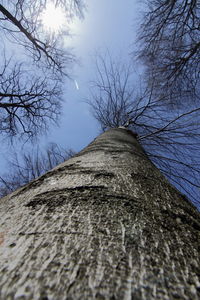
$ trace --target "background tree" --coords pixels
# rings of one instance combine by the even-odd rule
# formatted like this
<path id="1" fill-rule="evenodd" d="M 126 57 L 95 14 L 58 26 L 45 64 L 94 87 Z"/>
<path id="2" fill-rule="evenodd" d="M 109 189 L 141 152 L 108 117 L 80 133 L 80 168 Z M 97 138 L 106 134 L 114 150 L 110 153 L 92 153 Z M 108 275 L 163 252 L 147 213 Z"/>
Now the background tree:
<path id="1" fill-rule="evenodd" d="M 2 63 L 0 73 L 0 111 L 1 117 L 0 130 L 3 135 L 11 137 L 18 135 L 18 137 L 32 137 L 46 130 L 49 121 L 57 121 L 61 106 L 62 82 L 64 76 L 70 76 L 68 72 L 70 65 L 74 62 L 75 58 L 71 51 L 63 46 L 63 41 L 66 36 L 69 36 L 69 26 L 65 25 L 56 32 L 47 30 L 42 23 L 42 15 L 49 4 L 55 5 L 55 9 L 59 8 L 62 9 L 63 15 L 69 22 L 76 16 L 82 17 L 83 7 L 83 2 L 78 0 L 71 0 L 65 1 L 59 0 L 55 1 L 39 0 L 31 1 L 27 0 L 9 1 L 4 0 L 0 6 L 0 26 L 2 50 L 1 49 Z M 14 51 L 14 47 L 17 47 L 17 51 Z"/>
<path id="2" fill-rule="evenodd" d="M 151 86 L 152 80 L 156 86 L 155 93 L 161 95 L 164 93 L 168 96 L 167 101 L 174 104 L 180 103 L 187 104 L 193 100 L 199 101 L 200 73 L 200 29 L 199 25 L 200 13 L 200 8 L 199 1 L 193 0 L 189 1 L 185 0 L 170 1 L 164 0 L 151 0 L 146 2 L 146 11 L 143 15 L 139 36 L 140 42 L 140 50 L 138 54 L 139 58 L 143 61 L 146 67 L 147 80 Z"/>
<path id="3" fill-rule="evenodd" d="M 20 187 L 23 186 L 33 180 L 50 170 L 54 167 L 68 159 L 76 153 L 72 149 L 67 150 L 60 147 L 56 143 L 51 143 L 44 151 L 40 150 L 39 147 L 36 148 L 31 151 L 23 153 L 22 155 L 17 154 L 16 152 L 12 154 L 13 158 L 8 161 L 8 166 L 9 172 L 6 173 L 0 176 L 0 198 L 14 191 Z"/>
<path id="4" fill-rule="evenodd" d="M 136 79 L 136 75 L 131 69 L 131 67 L 118 61 L 116 62 L 108 55 L 98 55 L 96 62 L 96 68 L 97 74 L 96 79 L 92 83 L 92 89 L 89 101 L 93 115 L 101 125 L 102 130 L 123 126 L 130 128 L 138 135 L 137 139 L 145 149 L 146 153 L 151 160 L 174 185 L 194 202 L 199 205 L 200 171 L 199 157 L 200 149 L 200 106 L 187 107 L 183 106 L 175 110 L 169 110 L 169 107 L 165 105 L 167 96 L 163 95 L 155 96 L 153 82 L 151 88 L 140 81 Z"/>

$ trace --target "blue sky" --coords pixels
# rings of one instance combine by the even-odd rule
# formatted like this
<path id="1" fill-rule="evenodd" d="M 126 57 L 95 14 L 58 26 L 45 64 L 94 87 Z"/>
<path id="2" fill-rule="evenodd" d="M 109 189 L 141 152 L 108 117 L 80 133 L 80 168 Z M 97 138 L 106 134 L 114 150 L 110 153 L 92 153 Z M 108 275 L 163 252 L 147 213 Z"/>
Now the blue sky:
<path id="1" fill-rule="evenodd" d="M 130 58 L 130 53 L 134 48 L 134 44 L 137 24 L 139 17 L 138 0 L 128 0 L 125 2 L 122 0 L 87 0 L 87 9 L 84 20 L 77 20 L 70 26 L 74 37 L 65 39 L 66 45 L 74 48 L 74 52 L 78 59 L 78 64 L 74 66 L 72 73 L 74 79 L 78 83 L 79 89 L 77 89 L 75 82 L 66 80 L 64 87 L 64 103 L 59 127 L 51 126 L 50 130 L 47 136 L 40 137 L 38 140 L 39 145 L 44 146 L 50 142 L 55 142 L 64 147 L 73 149 L 79 151 L 95 138 L 99 133 L 99 127 L 97 123 L 91 115 L 88 105 L 83 101 L 88 98 L 90 82 L 94 77 L 94 57 L 95 51 L 103 51 L 108 50 L 114 56 L 120 57 L 126 60 Z M 14 146 L 21 149 L 22 145 L 12 146 L 2 142 L 0 152 L 1 174 L 6 168 L 5 162 Z"/>
<path id="2" fill-rule="evenodd" d="M 63 107 L 63 115 L 61 118 L 60 128 L 52 130 L 52 134 L 47 138 L 65 146 L 68 146 L 79 150 L 85 146 L 99 133 L 97 124 L 89 112 L 88 105 L 84 101 L 88 96 L 88 91 L 90 82 L 94 77 L 94 55 L 95 51 L 108 49 L 112 55 L 121 56 L 127 59 L 131 51 L 131 45 L 135 39 L 134 21 L 137 17 L 136 5 L 136 1 L 126 1 L 126 6 L 123 1 L 91 0 L 87 2 L 88 6 L 84 21 L 78 21 L 71 27 L 74 32 L 74 38 L 68 43 L 73 46 L 77 57 L 79 58 L 79 65 L 74 66 L 74 77 L 78 84 L 80 90 L 77 90 L 74 82 L 66 82 L 65 103 Z"/>
<path id="3" fill-rule="evenodd" d="M 64 86 L 65 92 L 64 97 L 65 101 L 62 114 L 59 128 L 55 128 L 51 127 L 51 131 L 46 138 L 40 138 L 41 144 L 46 144 L 49 140 L 65 146 L 79 150 L 85 146 L 99 133 L 98 129 L 98 125 L 91 115 L 88 106 L 84 101 L 88 96 L 89 85 L 94 76 L 94 57 L 95 51 L 104 51 L 108 49 L 112 55 L 123 57 L 124 60 L 129 59 L 130 53 L 133 49 L 132 45 L 134 44 L 137 20 L 138 18 L 137 1 L 126 1 L 126 6 L 122 0 L 115 1 L 113 0 L 108 1 L 104 0 L 89 0 L 87 3 L 87 10 L 85 14 L 85 19 L 81 21 L 77 20 L 72 26 L 73 38 L 66 39 L 66 44 L 73 48 L 79 62 L 73 69 L 73 76 L 79 87 L 78 91 L 74 83 L 67 80 Z"/>
<path id="4" fill-rule="evenodd" d="M 91 115 L 88 109 L 88 105 L 84 101 L 88 96 L 88 91 L 90 83 L 94 76 L 94 55 L 95 51 L 108 49 L 112 55 L 121 56 L 127 59 L 131 51 L 131 45 L 135 38 L 134 21 L 137 17 L 136 5 L 136 1 L 126 1 L 126 6 L 123 1 L 91 0 L 87 2 L 88 6 L 84 21 L 76 21 L 72 28 L 74 32 L 74 38 L 65 42 L 74 47 L 74 51 L 79 59 L 80 64 L 73 67 L 74 79 L 78 82 L 79 90 L 77 90 L 74 82 L 66 82 L 65 102 L 63 108 L 63 113 L 59 129 L 54 129 L 48 138 L 60 144 L 74 148 L 78 150 L 85 146 L 99 133 L 97 124 Z"/>

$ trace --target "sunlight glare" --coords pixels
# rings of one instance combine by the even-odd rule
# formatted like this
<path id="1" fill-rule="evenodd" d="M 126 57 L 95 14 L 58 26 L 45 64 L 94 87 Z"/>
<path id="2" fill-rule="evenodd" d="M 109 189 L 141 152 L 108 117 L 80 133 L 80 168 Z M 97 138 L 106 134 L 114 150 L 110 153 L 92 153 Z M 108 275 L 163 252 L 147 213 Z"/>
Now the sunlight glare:
<path id="1" fill-rule="evenodd" d="M 57 32 L 62 29 L 62 28 L 64 25 L 66 17 L 64 11 L 60 8 L 62 7 L 57 7 L 52 3 L 51 3 L 47 5 L 45 10 L 42 15 L 42 23 L 45 29 L 48 30 L 52 32 Z"/>

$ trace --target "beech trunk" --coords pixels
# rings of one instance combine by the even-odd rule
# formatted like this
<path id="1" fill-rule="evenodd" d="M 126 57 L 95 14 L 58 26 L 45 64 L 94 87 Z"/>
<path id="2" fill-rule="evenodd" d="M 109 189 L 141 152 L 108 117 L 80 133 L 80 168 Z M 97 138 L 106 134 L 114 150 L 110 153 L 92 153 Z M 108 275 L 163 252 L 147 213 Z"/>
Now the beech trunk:
<path id="1" fill-rule="evenodd" d="M 98 137 L 87 147 L 74 157 L 63 163 L 39 178 L 6 197 L 0 199 L 0 300 L 18 299 L 43 300 L 88 300 L 93 299 L 104 300 L 112 300 L 189 299 L 193 300 L 200 299 L 199 237 L 200 221 L 199 213 L 193 205 L 169 183 L 148 158 L 132 132 L 122 128 L 109 130 Z"/>

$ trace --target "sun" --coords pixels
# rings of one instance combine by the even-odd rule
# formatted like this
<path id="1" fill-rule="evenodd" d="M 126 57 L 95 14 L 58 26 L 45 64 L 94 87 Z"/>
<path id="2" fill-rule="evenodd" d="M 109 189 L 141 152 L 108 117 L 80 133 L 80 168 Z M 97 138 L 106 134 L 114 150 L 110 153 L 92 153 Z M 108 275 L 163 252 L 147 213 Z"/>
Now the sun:
<path id="1" fill-rule="evenodd" d="M 52 32 L 56 32 L 60 31 L 63 27 L 66 20 L 66 17 L 64 11 L 60 8 L 62 7 L 56 7 L 53 3 L 49 3 L 42 14 L 41 18 L 42 24 L 46 30 L 48 30 Z"/>

